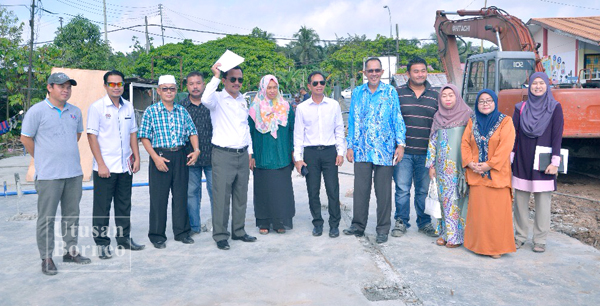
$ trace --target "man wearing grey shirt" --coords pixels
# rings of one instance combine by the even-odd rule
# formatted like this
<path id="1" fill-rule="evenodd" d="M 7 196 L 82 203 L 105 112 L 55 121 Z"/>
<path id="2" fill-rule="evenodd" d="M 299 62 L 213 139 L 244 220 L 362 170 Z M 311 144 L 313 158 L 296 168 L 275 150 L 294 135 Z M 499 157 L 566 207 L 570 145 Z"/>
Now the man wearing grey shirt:
<path id="1" fill-rule="evenodd" d="M 82 194 L 82 181 L 83 175 L 80 163 L 80 157 L 77 143 L 83 131 L 82 113 L 79 108 L 67 102 L 71 95 L 71 86 L 76 86 L 77 82 L 62 72 L 51 74 L 47 82 L 48 98 L 31 107 L 25 115 L 22 126 L 21 141 L 34 160 L 35 170 L 35 186 L 38 196 L 37 242 L 42 262 L 42 272 L 47 275 L 54 275 L 58 273 L 52 258 L 54 247 L 54 227 L 57 208 L 60 201 L 62 214 L 61 229 L 66 253 L 63 257 L 63 262 L 70 262 L 82 264 L 89 264 L 91 260 L 80 255 L 77 248 L 77 240 L 79 220 L 79 205 Z"/>

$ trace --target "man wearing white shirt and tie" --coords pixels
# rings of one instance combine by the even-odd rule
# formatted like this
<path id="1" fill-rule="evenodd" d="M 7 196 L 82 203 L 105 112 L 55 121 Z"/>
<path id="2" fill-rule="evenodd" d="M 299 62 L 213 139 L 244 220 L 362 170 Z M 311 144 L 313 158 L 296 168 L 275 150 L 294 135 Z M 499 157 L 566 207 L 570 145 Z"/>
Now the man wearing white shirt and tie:
<path id="1" fill-rule="evenodd" d="M 339 224 L 341 217 L 339 197 L 338 167 L 343 164 L 343 155 L 345 150 L 344 127 L 340 106 L 338 102 L 323 95 L 326 83 L 324 75 L 320 72 L 312 72 L 308 78 L 308 86 L 312 94 L 309 99 L 297 106 L 294 131 L 294 151 L 295 165 L 298 172 L 302 174 L 302 167 L 305 166 L 308 171 L 306 179 L 310 210 L 313 218 L 313 236 L 322 236 L 324 220 L 321 215 L 321 205 L 319 197 L 321 182 L 321 172 L 323 176 L 328 200 L 329 224 L 329 237 L 334 238 L 339 236 Z"/>
<path id="2" fill-rule="evenodd" d="M 221 64 L 217 63 L 211 67 L 214 76 L 206 86 L 201 101 L 210 111 L 213 128 L 212 142 L 213 146 L 211 161 L 213 170 L 213 207 L 212 211 L 213 237 L 219 249 L 226 250 L 230 248 L 228 241 L 229 235 L 234 240 L 241 240 L 245 242 L 254 242 L 257 238 L 247 234 L 244 229 L 246 212 L 249 175 L 249 168 L 253 167 L 251 139 L 248 122 L 248 109 L 247 104 L 240 92 L 243 81 L 242 69 L 237 66 L 223 73 L 223 78 L 219 79 L 221 73 L 218 68 Z M 230 198 L 232 210 L 232 233 L 230 234 L 227 230 L 229 220 Z M 225 89 L 219 92 L 215 91 L 222 80 Z"/>

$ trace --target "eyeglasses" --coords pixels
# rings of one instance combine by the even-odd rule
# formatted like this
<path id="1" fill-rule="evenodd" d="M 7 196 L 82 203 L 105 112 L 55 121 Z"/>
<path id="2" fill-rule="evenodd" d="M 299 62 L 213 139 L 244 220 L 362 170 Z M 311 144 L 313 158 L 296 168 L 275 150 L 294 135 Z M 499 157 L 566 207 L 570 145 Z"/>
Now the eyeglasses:
<path id="1" fill-rule="evenodd" d="M 320 84 L 320 85 L 324 86 L 326 83 L 326 81 L 324 80 L 320 80 L 322 81 L 314 81 L 312 82 L 312 86 L 316 86 Z"/>
<path id="2" fill-rule="evenodd" d="M 161 89 L 161 91 L 166 92 L 174 92 L 178 89 L 175 87 L 165 87 Z"/>
<path id="3" fill-rule="evenodd" d="M 243 82 L 243 77 L 235 78 L 236 77 L 231 77 L 230 79 L 229 77 L 229 81 L 232 83 L 235 83 L 237 80 L 241 85 Z"/>
<path id="4" fill-rule="evenodd" d="M 479 103 L 482 104 L 494 104 L 494 100 L 492 99 L 488 99 L 486 100 L 479 100 Z"/>
<path id="5" fill-rule="evenodd" d="M 107 85 L 107 86 L 111 88 L 123 87 L 124 83 L 122 82 L 109 82 L 105 84 Z"/>
<path id="6" fill-rule="evenodd" d="M 375 73 L 379 73 L 383 70 L 381 69 L 369 69 L 365 71 L 369 74 Z"/>

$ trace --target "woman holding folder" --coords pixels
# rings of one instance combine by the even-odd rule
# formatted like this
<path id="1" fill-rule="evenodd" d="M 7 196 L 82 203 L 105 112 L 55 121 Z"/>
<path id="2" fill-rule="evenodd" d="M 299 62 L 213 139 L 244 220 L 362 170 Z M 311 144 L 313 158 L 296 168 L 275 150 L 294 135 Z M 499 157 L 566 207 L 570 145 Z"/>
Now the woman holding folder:
<path id="1" fill-rule="evenodd" d="M 512 167 L 513 174 L 512 181 L 515 192 L 514 215 L 516 248 L 521 248 L 527 239 L 529 228 L 528 218 L 530 193 L 534 193 L 535 205 L 535 211 L 533 235 L 533 252 L 545 252 L 546 239 L 550 228 L 551 199 L 552 191 L 556 190 L 556 181 L 558 168 L 560 164 L 560 152 L 564 123 L 562 105 L 555 100 L 550 90 L 549 80 L 546 74 L 542 72 L 535 72 L 529 79 L 528 100 L 516 104 L 513 117 L 516 133 L 516 140 L 512 156 L 513 160 Z M 537 146 L 549 148 L 552 154 L 551 163 L 545 167 L 536 166 L 540 170 L 534 170 L 534 164 Z"/>

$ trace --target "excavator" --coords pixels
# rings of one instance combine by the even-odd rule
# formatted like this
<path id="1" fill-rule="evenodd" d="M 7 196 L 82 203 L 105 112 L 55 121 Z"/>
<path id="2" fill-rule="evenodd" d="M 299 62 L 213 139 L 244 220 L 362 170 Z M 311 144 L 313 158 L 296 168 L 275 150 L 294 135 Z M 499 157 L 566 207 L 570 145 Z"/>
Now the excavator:
<path id="1" fill-rule="evenodd" d="M 476 94 L 483 88 L 492 89 L 499 95 L 499 111 L 509 116 L 513 115 L 516 103 L 527 99 L 529 76 L 535 72 L 544 72 L 538 49 L 540 45 L 535 42 L 531 33 L 524 23 L 517 17 L 509 15 L 506 11 L 493 6 L 477 10 L 437 11 L 435 25 L 439 55 L 449 82 L 460 88 L 463 99 L 472 107 L 475 103 Z M 579 81 L 568 88 L 556 88 L 555 84 L 551 88 L 554 98 L 561 103 L 564 114 L 563 148 L 568 148 L 572 157 L 581 158 L 600 168 L 600 89 L 586 88 Z M 468 56 L 463 71 L 457 40 L 466 37 L 485 40 L 496 44 L 499 50 Z M 452 20 L 447 17 L 452 15 L 461 17 Z"/>

